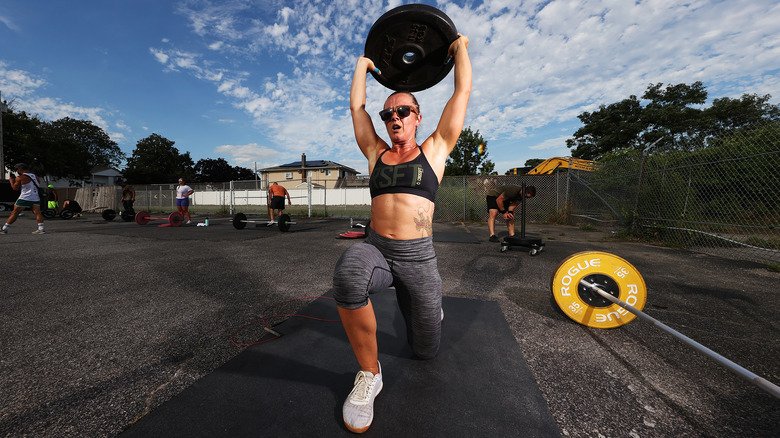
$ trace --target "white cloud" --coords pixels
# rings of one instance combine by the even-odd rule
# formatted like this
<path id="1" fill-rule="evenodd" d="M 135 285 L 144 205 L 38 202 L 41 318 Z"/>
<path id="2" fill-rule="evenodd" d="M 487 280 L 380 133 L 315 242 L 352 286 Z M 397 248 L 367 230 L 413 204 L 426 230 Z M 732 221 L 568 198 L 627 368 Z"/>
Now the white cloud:
<path id="1" fill-rule="evenodd" d="M 474 72 L 472 96 L 466 122 L 489 140 L 503 140 L 509 144 L 551 124 L 575 120 L 578 114 L 635 94 L 640 96 L 650 83 L 689 83 L 701 79 L 712 97 L 746 93 L 773 94 L 775 103 L 780 101 L 777 60 L 780 56 L 780 4 L 774 1 L 692 1 L 648 0 L 636 3 L 606 0 L 544 1 L 489 0 L 464 7 L 441 0 L 440 6 L 470 40 L 469 50 Z M 230 71 L 226 68 L 214 69 L 195 52 L 163 51 L 171 58 L 163 62 L 169 70 L 184 70 L 209 81 L 221 73 L 216 89 L 253 118 L 279 147 L 296 152 L 312 149 L 350 160 L 356 152 L 347 105 L 351 71 L 372 21 L 401 1 L 376 2 L 299 0 L 275 10 L 276 2 L 261 0 L 262 8 L 235 1 L 215 3 L 205 0 L 187 3 L 181 10 L 205 48 L 219 40 L 221 51 L 250 59 L 259 55 L 286 56 L 288 64 L 275 67 L 279 74 L 274 78 L 251 77 L 246 71 Z M 423 136 L 433 129 L 452 90 L 452 73 L 440 85 L 417 94 L 423 108 Z M 368 112 L 375 115 L 389 91 L 368 78 Z M 551 152 L 562 144 L 565 136 L 531 146 L 531 150 Z M 493 149 L 495 159 L 508 159 L 509 150 Z M 376 124 L 377 131 L 384 135 L 384 126 Z"/>
<path id="2" fill-rule="evenodd" d="M 300 158 L 300 155 L 292 154 L 281 154 L 278 149 L 253 143 L 241 145 L 229 145 L 229 144 L 217 146 L 213 151 L 220 156 L 225 156 L 227 161 L 231 164 L 253 169 L 256 161 L 258 169 L 278 165 L 288 161 L 294 161 Z"/>
<path id="3" fill-rule="evenodd" d="M 31 94 L 47 83 L 42 79 L 36 78 L 26 71 L 15 69 L 9 69 L 6 63 L 0 60 L 0 89 L 5 95 L 2 99 L 7 100 L 9 95 L 14 96 L 26 96 Z"/>
<path id="4" fill-rule="evenodd" d="M 20 29 L 10 18 L 6 16 L 0 15 L 0 23 L 4 25 L 9 29 L 13 31 L 19 31 Z"/>
<path id="5" fill-rule="evenodd" d="M 554 149 L 565 149 L 565 140 L 570 136 L 562 136 L 564 137 L 553 138 L 542 141 L 542 142 L 529 147 L 529 149 L 534 151 Z"/>

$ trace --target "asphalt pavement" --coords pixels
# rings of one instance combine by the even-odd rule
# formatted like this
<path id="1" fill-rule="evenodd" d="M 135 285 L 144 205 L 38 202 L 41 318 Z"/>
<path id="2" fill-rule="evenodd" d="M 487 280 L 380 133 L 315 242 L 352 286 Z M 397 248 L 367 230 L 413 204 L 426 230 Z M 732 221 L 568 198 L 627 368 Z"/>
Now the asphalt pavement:
<path id="1" fill-rule="evenodd" d="M 356 241 L 334 238 L 349 227 L 349 220 L 300 219 L 288 234 L 270 226 L 235 230 L 228 221 L 212 218 L 210 227 L 164 228 L 101 220 L 96 214 L 74 219 L 46 221 L 46 235 L 32 235 L 33 219 L 22 216 L 6 235 L 0 235 L 2 293 L 0 297 L 0 436 L 115 436 L 242 351 L 246 342 L 262 336 L 261 323 L 276 323 L 331 290 L 332 271 L 341 252 Z M 496 301 L 563 436 L 780 436 L 780 401 L 645 322 L 637 321 L 616 329 L 598 330 L 573 323 L 554 306 L 550 290 L 551 277 L 561 261 L 576 251 L 597 250 L 610 251 L 632 262 L 643 275 L 649 291 L 645 312 L 775 383 L 780 383 L 779 274 L 756 264 L 611 238 L 609 232 L 584 231 L 576 227 L 529 224 L 529 232 L 540 234 L 547 246 L 537 257 L 516 249 L 501 253 L 498 244 L 488 242 L 485 224 L 435 224 L 433 232 L 452 237 L 435 243 L 445 295 Z M 518 397 L 497 385 L 484 388 L 485 397 Z M 448 407 L 468 411 L 468 405 Z"/>

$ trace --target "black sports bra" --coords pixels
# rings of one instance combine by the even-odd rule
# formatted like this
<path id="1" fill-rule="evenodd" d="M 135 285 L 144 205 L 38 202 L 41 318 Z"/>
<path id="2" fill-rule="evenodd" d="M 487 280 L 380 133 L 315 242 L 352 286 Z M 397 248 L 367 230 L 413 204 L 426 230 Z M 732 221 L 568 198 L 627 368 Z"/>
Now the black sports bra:
<path id="1" fill-rule="evenodd" d="M 371 199 L 383 194 L 394 193 L 407 193 L 423 197 L 434 203 L 439 184 L 438 178 L 423 153 L 422 148 L 418 146 L 420 153 L 416 158 L 408 162 L 394 165 L 388 165 L 382 162 L 382 157 L 389 149 L 385 150 L 378 158 L 369 180 Z"/>

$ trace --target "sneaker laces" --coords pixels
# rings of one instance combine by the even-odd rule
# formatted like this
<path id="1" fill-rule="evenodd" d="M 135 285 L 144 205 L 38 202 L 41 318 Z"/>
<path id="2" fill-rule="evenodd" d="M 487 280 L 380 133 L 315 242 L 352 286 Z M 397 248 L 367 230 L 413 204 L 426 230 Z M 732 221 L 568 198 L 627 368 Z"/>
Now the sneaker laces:
<path id="1" fill-rule="evenodd" d="M 375 382 L 373 374 L 366 371 L 359 371 L 355 378 L 354 387 L 349 396 L 350 403 L 357 405 L 364 405 L 369 404 Z"/>

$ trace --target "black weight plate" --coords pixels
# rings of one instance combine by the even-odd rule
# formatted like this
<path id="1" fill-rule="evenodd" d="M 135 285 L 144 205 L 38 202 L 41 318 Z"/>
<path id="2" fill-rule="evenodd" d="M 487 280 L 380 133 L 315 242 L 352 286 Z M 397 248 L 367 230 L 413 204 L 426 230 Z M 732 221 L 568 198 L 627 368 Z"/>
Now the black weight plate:
<path id="1" fill-rule="evenodd" d="M 72 210 L 68 209 L 63 209 L 60 214 L 60 218 L 67 220 L 68 220 L 74 217 L 75 213 Z"/>
<path id="2" fill-rule="evenodd" d="M 440 10 L 430 6 L 419 4 L 408 4 L 392 9 L 381 16 L 374 24 L 368 34 L 364 51 L 366 57 L 372 60 L 381 71 L 381 75 L 371 72 L 375 79 L 385 87 L 398 91 L 420 91 L 431 87 L 441 81 L 447 75 L 455 64 L 448 54 L 449 45 L 458 37 L 456 27 L 450 18 Z M 411 58 L 405 54 L 413 54 Z"/>
<path id="3" fill-rule="evenodd" d="M 133 220 L 135 216 L 135 212 L 131 210 L 132 211 L 122 211 L 120 214 L 121 219 L 126 222 L 132 221 Z"/>
<path id="4" fill-rule="evenodd" d="M 290 222 L 291 220 L 290 216 L 287 214 L 283 214 L 279 217 L 278 224 L 279 230 L 282 232 L 288 232 L 291 226 Z"/>
<path id="5" fill-rule="evenodd" d="M 56 210 L 52 209 L 44 209 L 41 213 L 45 218 L 50 219 L 56 217 Z"/>
<path id="6" fill-rule="evenodd" d="M 145 225 L 149 223 L 151 219 L 150 218 L 150 214 L 147 212 L 143 211 L 139 211 L 135 216 L 135 222 L 140 225 Z"/>
<path id="7" fill-rule="evenodd" d="M 174 212 L 170 213 L 167 219 L 168 221 L 168 225 L 172 227 L 178 227 L 182 225 L 184 219 L 182 215 L 181 215 L 177 212 Z"/>
<path id="8" fill-rule="evenodd" d="M 232 223 L 235 229 L 236 229 L 240 230 L 245 228 L 246 226 L 246 222 L 247 218 L 245 214 L 241 213 L 236 213 L 233 217 Z"/>
<path id="9" fill-rule="evenodd" d="M 116 215 L 116 211 L 115 211 L 111 209 L 107 209 L 103 211 L 101 215 L 104 220 L 108 221 L 112 221 L 115 219 Z"/>

